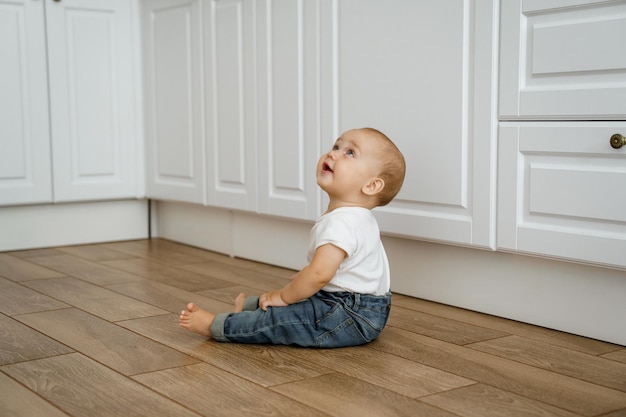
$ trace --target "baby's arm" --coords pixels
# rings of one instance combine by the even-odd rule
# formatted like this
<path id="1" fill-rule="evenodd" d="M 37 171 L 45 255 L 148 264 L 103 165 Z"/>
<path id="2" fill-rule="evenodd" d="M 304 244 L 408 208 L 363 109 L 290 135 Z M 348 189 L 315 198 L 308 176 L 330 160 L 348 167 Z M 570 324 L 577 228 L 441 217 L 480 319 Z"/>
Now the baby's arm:
<path id="1" fill-rule="evenodd" d="M 279 307 L 288 305 L 310 297 L 321 289 L 333 278 L 341 263 L 346 258 L 346 252 L 336 246 L 328 243 L 317 248 L 312 259 L 310 264 L 305 267 L 295 275 L 289 284 L 282 289 L 269 292 L 262 295 L 259 300 L 259 305 L 262 310 L 266 310 L 268 306 L 275 306 Z"/>

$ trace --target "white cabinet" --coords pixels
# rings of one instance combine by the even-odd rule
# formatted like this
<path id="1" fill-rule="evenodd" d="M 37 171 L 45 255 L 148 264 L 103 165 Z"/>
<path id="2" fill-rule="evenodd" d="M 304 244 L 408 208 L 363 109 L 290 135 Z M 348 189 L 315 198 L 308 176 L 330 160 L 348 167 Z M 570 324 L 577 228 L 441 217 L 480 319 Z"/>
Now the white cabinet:
<path id="1" fill-rule="evenodd" d="M 274 0 L 257 2 L 258 60 L 258 173 L 259 213 L 302 219 L 314 220 L 321 214 L 321 194 L 316 183 L 316 165 L 321 152 L 327 149 L 321 149 L 322 138 L 328 144 L 328 137 L 322 136 L 330 133 L 330 129 L 323 130 L 322 107 L 321 34 L 327 29 L 319 23 L 323 0 Z"/>
<path id="2" fill-rule="evenodd" d="M 139 88 L 135 62 L 135 19 L 132 0 L 64 0 L 59 2 L 46 0 L 46 19 L 48 50 L 51 127 L 52 139 L 54 191 L 55 201 L 72 201 L 135 198 L 143 194 L 143 159 L 138 119 L 140 115 L 137 104 Z"/>
<path id="3" fill-rule="evenodd" d="M 141 138 L 137 128 L 137 75 L 133 48 L 135 40 L 133 29 L 132 2 L 122 0 L 106 1 L 65 0 L 61 2 L 44 1 L 0 2 L 3 35 L 1 41 L 3 55 L 9 58 L 0 71 L 3 76 L 0 86 L 2 101 L 2 146 L 0 175 L 1 205 L 134 198 L 142 194 Z"/>
<path id="4" fill-rule="evenodd" d="M 208 203 L 219 207 L 255 211 L 258 207 L 257 182 L 257 159 L 257 119 L 256 100 L 258 79 L 256 57 L 256 40 L 255 23 L 257 2 L 238 0 L 211 0 L 204 3 L 204 31 L 203 38 L 206 67 L 204 75 L 206 84 L 205 94 L 207 131 L 206 140 L 207 148 L 206 155 L 207 167 Z"/>
<path id="5" fill-rule="evenodd" d="M 315 167 L 320 144 L 318 59 L 319 1 L 291 1 L 212 0 L 204 3 L 203 33 L 204 55 L 206 66 L 204 71 L 205 93 L 207 204 L 220 207 L 301 219 L 315 219 L 320 213 L 320 199 L 315 180 Z"/>
<path id="6" fill-rule="evenodd" d="M 49 122 L 46 59 L 45 19 L 43 3 L 29 0 L 15 1 L 0 0 L 0 54 L 3 58 L 0 67 L 0 205 L 41 203 L 52 201 Z"/>
<path id="7" fill-rule="evenodd" d="M 609 143 L 614 134 L 626 135 L 626 54 L 623 47 L 626 37 L 623 27 L 626 22 L 626 2 L 576 1 L 546 3 L 526 0 L 502 2 L 502 27 L 500 93 L 499 166 L 498 179 L 498 248 L 618 267 L 626 267 L 626 195 L 623 184 L 626 180 L 626 145 L 616 150 Z"/>
<path id="8" fill-rule="evenodd" d="M 149 147 L 149 196 L 301 219 L 315 219 L 323 209 L 322 196 L 315 182 L 315 166 L 320 154 L 329 149 L 342 130 L 366 126 L 377 127 L 395 140 L 408 159 L 407 181 L 398 198 L 390 206 L 376 210 L 383 231 L 394 234 L 492 248 L 495 244 L 495 90 L 497 1 L 442 3 L 438 1 L 314 0 L 282 0 L 266 1 L 234 0 L 188 1 L 143 1 L 146 48 L 147 127 Z M 206 200 L 201 194 L 202 178 L 206 178 Z M 205 172 L 200 169 L 203 145 Z M 204 106 L 204 117 L 197 116 Z M 203 51 L 199 58 L 199 42 Z"/>
<path id="9" fill-rule="evenodd" d="M 197 0 L 160 0 L 142 2 L 145 115 L 147 182 L 147 195 L 152 198 L 198 203 L 205 203 L 204 133 L 203 112 L 203 76 L 201 2 Z"/>
<path id="10" fill-rule="evenodd" d="M 402 150 L 408 163 L 404 188 L 390 205 L 376 210 L 382 231 L 398 235 L 491 248 L 495 247 L 495 131 L 497 116 L 495 103 L 497 26 L 498 12 L 497 1 L 466 1 L 462 2 L 414 1 L 344 0 L 322 4 L 322 80 L 325 84 L 322 93 L 324 147 L 329 147 L 340 132 L 354 127 L 371 126 L 385 132 Z"/>
<path id="11" fill-rule="evenodd" d="M 548 2 L 537 0 L 502 0 L 501 23 L 500 116 L 504 119 L 539 119 L 562 120 L 574 119 L 593 120 L 626 120 L 626 30 L 626 1 L 580 0 L 561 0 Z"/>
<path id="12" fill-rule="evenodd" d="M 148 195 L 153 198 L 191 202 L 220 207 L 302 219 L 315 219 L 321 211 L 320 196 L 315 183 L 315 167 L 320 150 L 319 93 L 319 1 L 278 1 L 214 0 L 208 1 L 163 0 L 143 2 L 146 91 L 146 130 L 148 145 Z"/>
<path id="13" fill-rule="evenodd" d="M 617 132 L 626 133 L 626 122 L 530 122 L 526 123 L 501 123 L 500 136 L 498 248 L 503 249 L 590 262 L 612 266 L 626 266 L 626 193 L 623 188 L 626 183 L 626 147 L 614 150 L 609 143 L 610 137 Z"/>

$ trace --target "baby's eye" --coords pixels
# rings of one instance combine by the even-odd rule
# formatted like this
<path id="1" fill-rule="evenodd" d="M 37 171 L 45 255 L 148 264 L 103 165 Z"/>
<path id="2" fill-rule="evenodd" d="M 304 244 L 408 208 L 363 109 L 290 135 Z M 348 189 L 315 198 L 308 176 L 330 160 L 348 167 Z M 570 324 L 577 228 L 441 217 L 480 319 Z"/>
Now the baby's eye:
<path id="1" fill-rule="evenodd" d="M 338 145 L 334 145 L 332 148 L 332 150 L 338 150 L 339 148 L 339 146 Z"/>
<path id="2" fill-rule="evenodd" d="M 355 155 L 354 151 L 350 149 L 346 151 L 346 155 L 351 156 L 349 157 L 354 157 Z"/>

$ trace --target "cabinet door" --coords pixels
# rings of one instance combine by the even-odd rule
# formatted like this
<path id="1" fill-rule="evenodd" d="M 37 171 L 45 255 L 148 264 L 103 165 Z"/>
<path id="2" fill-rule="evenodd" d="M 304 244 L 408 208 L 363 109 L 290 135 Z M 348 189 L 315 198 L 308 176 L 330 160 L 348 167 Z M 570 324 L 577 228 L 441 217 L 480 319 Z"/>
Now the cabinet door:
<path id="1" fill-rule="evenodd" d="M 321 212 L 320 192 L 316 184 L 315 169 L 320 150 L 321 135 L 319 98 L 320 94 L 320 38 L 320 0 L 273 0 L 258 3 L 258 91 L 259 126 L 258 131 L 259 209 L 261 213 L 301 219 L 315 219 Z"/>
<path id="2" fill-rule="evenodd" d="M 61 2 L 46 0 L 46 15 L 50 89 L 51 127 L 53 155 L 54 201 L 70 201 L 137 197 L 139 192 L 138 177 L 143 165 L 138 163 L 141 155 L 139 149 L 140 140 L 136 127 L 137 80 L 133 63 L 135 37 L 133 32 L 132 3 L 124 0 L 65 0 Z"/>
<path id="3" fill-rule="evenodd" d="M 256 211 L 258 206 L 257 183 L 257 119 L 256 100 L 257 78 L 255 32 L 255 19 L 257 2 L 244 0 L 210 0 L 203 3 L 204 11 L 204 55 L 207 66 L 205 71 L 206 91 L 205 98 L 206 102 L 207 146 L 206 152 L 208 204 L 228 208 Z"/>
<path id="4" fill-rule="evenodd" d="M 2 1 L 0 3 L 0 55 L 2 59 L 0 66 L 0 205 L 40 203 L 52 201 L 52 193 L 47 83 L 44 8 L 43 3 L 30 0 L 14 1 Z"/>
<path id="5" fill-rule="evenodd" d="M 529 122 L 520 124 L 502 123 L 500 128 L 499 149 L 498 220 L 498 248 L 506 250 L 513 250 L 614 266 L 626 267 L 626 193 L 623 188 L 626 183 L 626 146 L 616 150 L 609 145 L 610 137 L 617 132 L 626 135 L 626 122 L 586 122 L 536 123 Z"/>
<path id="6" fill-rule="evenodd" d="M 539 0 L 507 0 L 501 2 L 501 62 L 500 113 L 501 119 L 545 119 L 624 120 L 626 116 L 626 34 L 626 1 L 576 0 L 556 0 L 547 2 Z"/>
<path id="7" fill-rule="evenodd" d="M 329 148 L 339 134 L 347 129 L 368 126 L 382 130 L 397 144 L 408 162 L 404 188 L 390 205 L 375 210 L 382 231 L 399 235 L 486 247 L 494 247 L 495 146 L 496 112 L 494 96 L 497 1 L 442 2 L 438 0 L 416 1 L 341 0 L 322 4 L 322 55 L 324 90 L 321 94 L 324 148 Z"/>
<path id="8" fill-rule="evenodd" d="M 202 94 L 202 76 L 203 66 L 201 42 L 201 2 L 197 0 L 160 0 L 142 2 L 146 126 L 148 182 L 148 197 L 199 203 L 205 203 L 204 144 Z"/>

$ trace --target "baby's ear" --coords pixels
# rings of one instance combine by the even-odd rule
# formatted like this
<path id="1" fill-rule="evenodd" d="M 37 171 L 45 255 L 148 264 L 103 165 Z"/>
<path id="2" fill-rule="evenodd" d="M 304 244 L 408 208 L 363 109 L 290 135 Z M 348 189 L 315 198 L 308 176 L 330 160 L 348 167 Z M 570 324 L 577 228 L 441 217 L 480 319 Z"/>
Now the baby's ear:
<path id="1" fill-rule="evenodd" d="M 374 195 L 380 192 L 384 189 L 385 183 L 383 179 L 376 177 L 372 177 L 362 188 L 362 192 L 370 196 Z"/>

